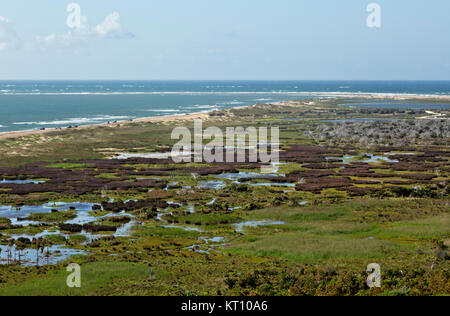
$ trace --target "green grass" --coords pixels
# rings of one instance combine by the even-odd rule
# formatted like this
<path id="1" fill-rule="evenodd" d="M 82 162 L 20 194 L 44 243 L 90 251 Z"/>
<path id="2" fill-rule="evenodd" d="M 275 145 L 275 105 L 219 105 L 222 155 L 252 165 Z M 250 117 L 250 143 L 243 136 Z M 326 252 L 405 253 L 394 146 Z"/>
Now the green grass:
<path id="1" fill-rule="evenodd" d="M 424 219 L 392 223 L 378 228 L 372 232 L 375 237 L 386 239 L 392 239 L 410 241 L 430 241 L 436 239 L 442 240 L 450 238 L 450 214 L 444 214 Z"/>
<path id="2" fill-rule="evenodd" d="M 77 215 L 75 211 L 59 211 L 61 212 L 49 213 L 34 213 L 30 214 L 27 218 L 27 220 L 35 221 L 50 222 L 60 222 L 76 218 Z"/>
<path id="3" fill-rule="evenodd" d="M 235 223 L 242 219 L 236 215 L 232 214 L 209 213 L 209 214 L 196 213 L 192 214 L 179 216 L 174 216 L 180 223 L 192 225 L 206 225 L 210 226 Z"/>
<path id="4" fill-rule="evenodd" d="M 356 259 L 365 259 L 370 260 L 382 258 L 402 248 L 389 241 L 360 239 L 332 236 L 325 236 L 321 237 L 315 236 L 302 236 L 302 233 L 294 232 L 288 232 L 286 233 L 279 233 L 271 236 L 267 235 L 251 243 L 238 244 L 229 250 L 233 253 L 238 254 L 254 255 L 265 257 L 278 257 L 291 260 L 298 262 L 321 262 L 331 259 L 345 259 L 349 260 Z"/>
<path id="5" fill-rule="evenodd" d="M 47 235 L 43 237 L 43 238 L 49 241 L 53 244 L 59 245 L 61 244 L 65 244 L 67 241 L 65 237 L 61 235 Z"/>
<path id="6" fill-rule="evenodd" d="M 128 287 L 133 288 L 133 281 L 148 278 L 149 274 L 148 266 L 144 264 L 119 262 L 96 262 L 81 265 L 81 288 L 69 288 L 66 282 L 67 278 L 71 272 L 60 270 L 54 272 L 50 272 L 46 275 L 33 278 L 21 284 L 9 285 L 0 285 L 0 296 L 85 296 L 108 295 L 126 295 L 127 293 L 122 290 L 118 291 L 118 283 L 121 289 Z M 134 290 L 139 291 L 139 289 Z"/>
<path id="7" fill-rule="evenodd" d="M 0 225 L 9 226 L 11 224 L 11 220 L 8 218 L 6 218 L 0 217 Z"/>
<path id="8" fill-rule="evenodd" d="M 349 203 L 344 204 L 330 206 L 316 206 L 308 204 L 302 207 L 285 207 L 285 206 L 273 208 L 268 208 L 247 213 L 248 216 L 253 219 L 261 219 L 282 220 L 291 223 L 295 223 L 317 221 L 324 221 L 335 220 L 343 217 L 353 209 L 353 205 Z"/>
<path id="9" fill-rule="evenodd" d="M 92 165 L 79 163 L 55 163 L 57 164 L 53 164 L 46 166 L 49 168 L 59 168 L 68 169 L 83 168 L 92 167 Z"/>
<path id="10" fill-rule="evenodd" d="M 350 260 L 363 259 L 371 260 L 387 258 L 395 254 L 403 256 L 420 248 L 428 248 L 436 240 L 445 240 L 450 238 L 450 233 L 446 227 L 450 227 L 450 214 L 442 212 L 445 208 L 440 211 L 438 207 L 445 206 L 445 201 L 430 203 L 426 200 L 404 200 L 394 199 L 381 201 L 374 199 L 362 199 L 329 206 L 310 206 L 302 208 L 279 207 L 255 211 L 248 214 L 252 219 L 286 220 L 287 224 L 275 227 L 268 226 L 249 229 L 246 231 L 247 235 L 229 249 L 232 253 L 263 257 L 267 256 L 283 258 L 297 262 L 323 262 L 327 260 L 344 259 Z M 391 222 L 360 221 L 361 213 L 368 218 L 375 210 L 381 213 L 401 213 L 397 221 Z M 436 213 L 424 219 L 407 219 L 417 217 L 416 211 Z"/>
<path id="11" fill-rule="evenodd" d="M 119 177 L 114 173 L 105 173 L 101 174 L 97 176 L 95 176 L 96 178 L 113 179 L 120 179 L 120 177 Z"/>
<path id="12" fill-rule="evenodd" d="M 135 226 L 133 230 L 133 236 L 139 237 L 152 236 L 157 237 L 180 238 L 192 238 L 196 239 L 203 235 L 196 231 L 188 231 L 181 228 L 167 228 L 150 225 L 146 226 Z"/>
<path id="13" fill-rule="evenodd" d="M 79 244 L 87 241 L 87 237 L 84 235 L 70 235 L 69 237 L 69 241 L 74 244 Z"/>

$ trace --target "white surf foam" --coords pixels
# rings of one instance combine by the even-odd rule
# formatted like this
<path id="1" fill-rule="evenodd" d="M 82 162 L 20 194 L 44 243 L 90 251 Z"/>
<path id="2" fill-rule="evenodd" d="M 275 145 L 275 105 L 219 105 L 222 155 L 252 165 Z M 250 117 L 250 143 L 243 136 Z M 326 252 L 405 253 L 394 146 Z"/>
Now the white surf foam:
<path id="1" fill-rule="evenodd" d="M 174 112 L 180 112 L 180 110 L 176 109 L 167 109 L 169 110 L 161 109 L 149 109 L 151 110 L 147 110 L 147 112 L 155 112 L 159 113 Z"/>
<path id="2" fill-rule="evenodd" d="M 97 123 L 105 121 L 120 120 L 125 120 L 131 118 L 127 116 L 117 116 L 105 115 L 103 116 L 99 116 L 88 118 L 72 118 L 59 120 L 49 121 L 24 122 L 15 122 L 12 124 L 17 125 L 57 125 L 78 124 L 84 124 Z"/>
<path id="3" fill-rule="evenodd" d="M 353 96 L 365 96 L 369 95 L 378 96 L 431 96 L 429 97 L 438 96 L 450 96 L 450 94 L 441 94 L 437 93 L 433 94 L 397 93 L 384 93 L 362 92 L 344 92 L 340 91 L 328 92 L 314 92 L 278 91 L 239 91 L 229 92 L 211 91 L 207 92 L 203 91 L 199 92 L 187 91 L 176 92 L 172 91 L 160 92 L 16 92 L 0 93 L 4 95 L 50 95 L 48 96 L 56 95 L 97 95 L 101 96 L 116 95 L 276 95 L 299 96 L 322 96 L 326 97 Z M 233 104 L 235 103 L 227 102 L 225 104 Z"/>
<path id="4" fill-rule="evenodd" d="M 181 108 L 186 109 L 194 109 L 192 110 L 201 109 L 208 109 L 217 108 L 217 105 L 195 105 L 191 106 L 184 106 Z"/>

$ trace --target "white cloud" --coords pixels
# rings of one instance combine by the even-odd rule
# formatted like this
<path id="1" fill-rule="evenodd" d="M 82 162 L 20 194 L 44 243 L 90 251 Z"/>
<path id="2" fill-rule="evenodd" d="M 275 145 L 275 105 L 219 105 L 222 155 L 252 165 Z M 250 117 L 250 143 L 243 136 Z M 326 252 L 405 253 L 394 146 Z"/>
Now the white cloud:
<path id="1" fill-rule="evenodd" d="M 96 30 L 99 35 L 104 36 L 108 36 L 110 33 L 119 32 L 121 31 L 121 26 L 119 22 L 117 21 L 121 18 L 120 17 L 119 13 L 115 12 L 106 17 L 104 21 L 101 24 L 97 25 Z"/>
<path id="2" fill-rule="evenodd" d="M 20 48 L 22 44 L 21 38 L 19 37 L 12 24 L 8 19 L 1 16 L 0 17 L 0 51 L 1 51 Z"/>
<path id="3" fill-rule="evenodd" d="M 85 44 L 104 39 L 120 39 L 131 38 L 135 37 L 132 33 L 126 32 L 123 30 L 119 21 L 120 17 L 120 13 L 114 12 L 105 17 L 103 22 L 94 27 L 89 26 L 87 17 L 83 16 L 81 18 L 81 25 L 78 27 L 64 34 L 59 35 L 55 34 L 51 34 L 43 37 L 38 36 L 37 41 L 42 44 L 47 45 L 53 45 L 65 47 L 71 47 L 75 45 Z"/>
<path id="4" fill-rule="evenodd" d="M 108 38 L 133 38 L 134 34 L 124 31 L 119 21 L 121 15 L 117 12 L 113 12 L 107 16 L 103 22 L 96 26 L 95 31 L 96 35 L 101 37 Z"/>

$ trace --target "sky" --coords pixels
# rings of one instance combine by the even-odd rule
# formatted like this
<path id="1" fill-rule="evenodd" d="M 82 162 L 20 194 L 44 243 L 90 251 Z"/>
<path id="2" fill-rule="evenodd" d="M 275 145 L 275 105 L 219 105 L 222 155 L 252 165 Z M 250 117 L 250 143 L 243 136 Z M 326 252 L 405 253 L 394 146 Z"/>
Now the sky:
<path id="1" fill-rule="evenodd" d="M 0 80 L 254 80 L 450 80 L 450 1 L 446 0 L 347 0 L 343 1 L 329 0 L 137 0 L 73 0 L 79 6 L 81 19 L 72 19 L 67 23 L 69 13 L 67 9 L 72 0 L 5 0 L 0 2 Z M 367 5 L 376 2 L 381 11 L 375 18 L 381 27 L 368 27 L 368 16 L 379 11 L 367 12 Z"/>

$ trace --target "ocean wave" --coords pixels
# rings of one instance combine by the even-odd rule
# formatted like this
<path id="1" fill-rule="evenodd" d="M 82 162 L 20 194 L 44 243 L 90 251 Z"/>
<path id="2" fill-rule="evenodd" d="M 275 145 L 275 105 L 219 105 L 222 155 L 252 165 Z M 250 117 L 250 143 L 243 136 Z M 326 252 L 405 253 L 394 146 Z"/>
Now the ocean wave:
<path id="1" fill-rule="evenodd" d="M 218 105 L 240 105 L 244 104 L 244 102 L 238 101 L 234 100 L 236 101 L 224 102 L 218 103 Z"/>
<path id="2" fill-rule="evenodd" d="M 213 108 L 211 108 L 207 110 L 199 111 L 199 113 L 207 113 L 212 112 L 220 109 L 215 107 Z"/>
<path id="3" fill-rule="evenodd" d="M 93 124 L 102 122 L 106 121 L 119 120 L 123 120 L 130 119 L 130 117 L 128 116 L 117 116 L 106 115 L 102 116 L 98 116 L 89 118 L 72 118 L 59 120 L 49 121 L 22 122 L 14 122 L 13 125 L 58 125 L 79 124 Z"/>
<path id="4" fill-rule="evenodd" d="M 176 109 L 150 109 L 145 111 L 150 112 L 165 113 L 170 112 L 180 112 L 180 110 Z"/>
<path id="5" fill-rule="evenodd" d="M 450 94 L 440 93 L 429 93 L 425 94 L 415 93 L 389 93 L 367 92 L 345 92 L 339 91 L 321 92 L 305 91 L 301 92 L 297 91 L 175 91 L 141 92 L 137 91 L 133 92 L 116 91 L 114 92 L 0 92 L 0 95 L 5 95 L 24 96 L 28 95 L 65 96 L 102 96 L 125 95 L 158 95 L 162 96 L 167 95 L 190 95 L 194 96 L 209 95 L 270 95 L 293 96 L 315 96 L 322 97 L 355 96 L 366 96 L 370 95 L 377 96 L 450 96 Z M 231 105 L 239 101 L 233 101 L 222 104 L 229 104 Z"/>
<path id="6" fill-rule="evenodd" d="M 170 112 L 160 112 L 155 114 L 155 117 L 160 117 L 171 116 L 173 116 L 168 113 Z M 181 112 L 177 112 L 178 113 L 173 115 L 179 116 L 186 115 L 189 113 Z"/>
<path id="7" fill-rule="evenodd" d="M 192 110 L 201 109 L 210 109 L 217 108 L 217 105 L 195 105 L 191 106 L 183 106 L 180 108 L 187 109 L 194 109 Z"/>

